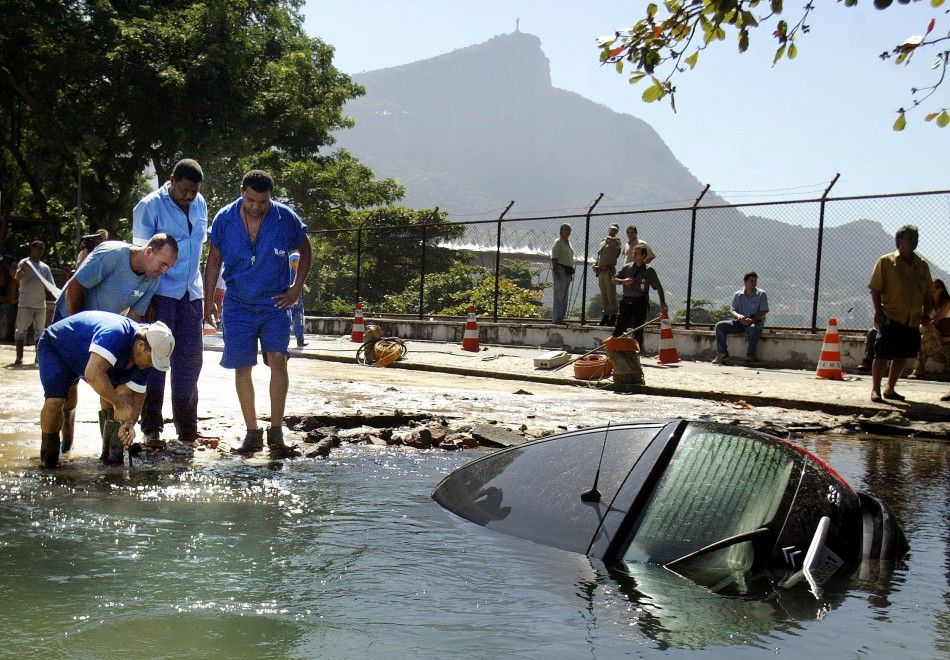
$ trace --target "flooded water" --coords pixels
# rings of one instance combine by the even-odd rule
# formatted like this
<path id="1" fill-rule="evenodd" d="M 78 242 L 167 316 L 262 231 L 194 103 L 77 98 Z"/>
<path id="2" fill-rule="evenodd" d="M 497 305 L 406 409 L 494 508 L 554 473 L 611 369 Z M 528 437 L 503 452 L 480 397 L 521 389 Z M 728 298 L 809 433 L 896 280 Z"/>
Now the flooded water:
<path id="1" fill-rule="evenodd" d="M 5 466 L 0 473 L 0 617 L 4 654 L 41 656 L 442 658 L 449 657 L 594 657 L 680 655 L 700 650 L 720 658 L 757 655 L 926 658 L 950 655 L 950 541 L 948 527 L 950 445 L 937 442 L 846 437 L 808 438 L 801 443 L 825 458 L 857 488 L 873 491 L 892 505 L 913 549 L 887 587 L 868 585 L 856 578 L 830 587 L 819 601 L 807 593 L 750 601 L 719 597 L 662 571 L 644 570 L 632 588 L 586 558 L 496 534 L 445 513 L 429 496 L 440 478 L 481 453 L 422 452 L 400 448 L 343 446 L 327 461 L 301 459 L 277 463 L 227 458 L 104 469 L 91 456 L 73 460 L 56 472 L 38 470 L 32 449 L 7 434 L 0 440 Z"/>

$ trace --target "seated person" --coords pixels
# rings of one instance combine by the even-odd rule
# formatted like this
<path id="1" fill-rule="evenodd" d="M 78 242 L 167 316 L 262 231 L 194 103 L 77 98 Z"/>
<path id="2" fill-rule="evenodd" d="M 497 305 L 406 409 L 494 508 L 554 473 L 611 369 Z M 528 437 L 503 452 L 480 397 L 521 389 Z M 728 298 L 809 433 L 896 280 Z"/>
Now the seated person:
<path id="1" fill-rule="evenodd" d="M 744 274 L 744 288 L 737 291 L 733 297 L 731 306 L 732 320 L 719 321 L 715 326 L 717 346 L 717 355 L 712 363 L 719 364 L 724 364 L 728 358 L 727 339 L 727 334 L 745 333 L 747 338 L 746 361 L 754 361 L 757 343 L 764 327 L 764 320 L 769 309 L 766 292 L 757 288 L 757 275 L 754 271 Z"/>
<path id="2" fill-rule="evenodd" d="M 921 337 L 921 347 L 912 374 L 908 377 L 915 378 L 922 378 L 925 374 L 925 366 L 928 358 L 944 364 L 945 373 L 950 371 L 950 296 L 943 281 L 939 279 L 933 279 L 933 300 L 934 312 L 929 321 L 925 323 L 926 313 L 923 317 L 920 325 Z"/>

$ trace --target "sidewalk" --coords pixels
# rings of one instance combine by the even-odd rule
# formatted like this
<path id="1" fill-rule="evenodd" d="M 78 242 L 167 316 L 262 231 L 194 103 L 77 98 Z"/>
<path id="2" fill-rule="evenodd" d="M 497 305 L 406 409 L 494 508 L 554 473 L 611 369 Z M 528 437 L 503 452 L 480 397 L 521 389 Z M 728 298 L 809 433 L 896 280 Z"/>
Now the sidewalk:
<path id="1" fill-rule="evenodd" d="M 910 419 L 921 421 L 950 422 L 950 403 L 940 401 L 940 397 L 950 391 L 950 384 L 944 382 L 899 380 L 897 391 L 907 397 L 907 401 L 876 404 L 870 401 L 870 375 L 845 374 L 844 381 L 816 379 L 813 370 L 774 369 L 764 366 L 719 366 L 706 362 L 684 361 L 670 365 L 659 365 L 654 357 L 641 358 L 646 383 L 637 393 L 738 402 L 742 400 L 754 406 L 768 406 L 821 411 L 838 415 L 867 415 L 876 413 L 897 412 Z M 558 370 L 535 369 L 533 359 L 548 349 L 482 345 L 479 352 L 462 351 L 460 345 L 416 340 L 406 340 L 408 351 L 405 357 L 387 368 L 431 371 L 445 373 L 449 382 L 454 374 L 588 387 L 595 384 L 573 378 L 573 365 L 567 365 Z M 351 342 L 349 336 L 306 335 L 308 345 L 302 349 L 291 348 L 291 356 L 355 364 L 359 343 Z M 223 339 L 218 335 L 205 337 L 205 349 L 221 350 Z M 599 384 L 608 389 L 612 381 L 608 378 Z"/>

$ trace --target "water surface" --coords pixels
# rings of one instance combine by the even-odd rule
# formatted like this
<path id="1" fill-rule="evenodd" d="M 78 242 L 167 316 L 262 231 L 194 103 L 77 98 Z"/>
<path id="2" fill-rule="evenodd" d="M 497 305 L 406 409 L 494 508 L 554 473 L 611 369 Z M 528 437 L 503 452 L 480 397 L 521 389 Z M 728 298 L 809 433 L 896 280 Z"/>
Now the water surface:
<path id="1" fill-rule="evenodd" d="M 604 567 L 583 557 L 499 535 L 447 514 L 429 496 L 441 477 L 481 454 L 349 446 L 336 450 L 331 460 L 247 461 L 240 459 L 169 461 L 106 469 L 87 456 L 53 472 L 38 470 L 33 459 L 7 460 L 0 474 L 0 623 L 5 655 L 188 657 L 600 657 L 706 654 L 723 657 L 760 655 L 929 658 L 950 655 L 950 539 L 948 535 L 950 445 L 904 439 L 831 436 L 800 441 L 830 462 L 856 488 L 874 492 L 892 504 L 913 547 L 909 559 L 885 587 L 856 577 L 831 587 L 818 599 L 804 590 L 759 600 L 730 599 L 712 594 L 663 570 L 644 568 L 632 582 L 617 582 Z"/>

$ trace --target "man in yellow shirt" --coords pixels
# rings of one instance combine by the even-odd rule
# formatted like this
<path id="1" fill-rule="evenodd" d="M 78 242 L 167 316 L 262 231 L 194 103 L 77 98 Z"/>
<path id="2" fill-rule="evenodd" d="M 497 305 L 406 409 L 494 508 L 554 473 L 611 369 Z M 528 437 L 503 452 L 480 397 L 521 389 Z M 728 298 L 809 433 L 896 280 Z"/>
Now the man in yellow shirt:
<path id="1" fill-rule="evenodd" d="M 915 357 L 919 351 L 921 340 L 919 325 L 931 323 L 930 313 L 933 307 L 931 274 L 928 265 L 914 252 L 918 243 L 919 231 L 915 225 L 904 225 L 897 230 L 895 237 L 897 251 L 882 256 L 876 263 L 869 284 L 870 293 L 874 309 L 874 324 L 878 330 L 872 366 L 872 401 L 879 402 L 883 399 L 902 401 L 906 398 L 897 393 L 894 388 L 907 359 Z M 886 386 L 882 393 L 880 386 L 888 360 L 891 362 Z"/>

